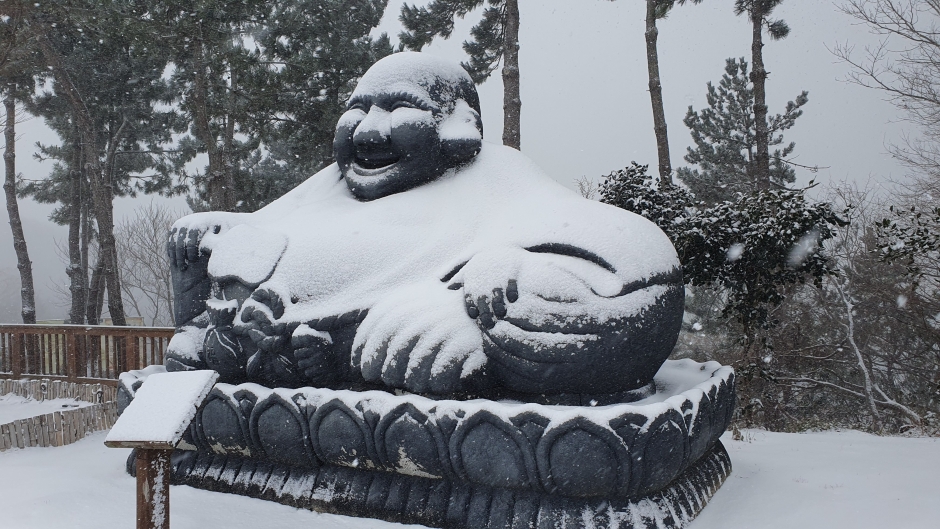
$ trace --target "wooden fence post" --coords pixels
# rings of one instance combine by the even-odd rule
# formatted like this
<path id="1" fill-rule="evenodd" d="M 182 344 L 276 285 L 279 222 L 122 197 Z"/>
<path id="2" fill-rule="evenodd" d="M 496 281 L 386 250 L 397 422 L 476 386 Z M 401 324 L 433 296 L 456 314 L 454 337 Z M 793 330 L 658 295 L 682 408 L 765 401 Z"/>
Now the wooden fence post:
<path id="1" fill-rule="evenodd" d="M 126 356 L 124 368 L 129 371 L 140 369 L 138 341 L 137 336 L 128 334 L 125 338 Z"/>
<path id="2" fill-rule="evenodd" d="M 11 340 L 11 351 L 12 355 L 11 359 L 12 369 L 12 374 L 14 379 L 18 379 L 22 374 L 22 352 L 20 348 L 21 341 L 19 333 L 14 332 L 10 334 Z"/>
<path id="3" fill-rule="evenodd" d="M 137 529 L 169 529 L 169 511 L 170 457 L 172 450 L 159 449 L 138 449 L 137 454 L 136 466 L 137 482 Z"/>
<path id="4" fill-rule="evenodd" d="M 66 332 L 66 364 L 68 380 L 73 381 L 77 379 L 78 375 L 77 371 L 78 367 L 77 356 L 78 356 L 76 335 L 72 332 Z"/>

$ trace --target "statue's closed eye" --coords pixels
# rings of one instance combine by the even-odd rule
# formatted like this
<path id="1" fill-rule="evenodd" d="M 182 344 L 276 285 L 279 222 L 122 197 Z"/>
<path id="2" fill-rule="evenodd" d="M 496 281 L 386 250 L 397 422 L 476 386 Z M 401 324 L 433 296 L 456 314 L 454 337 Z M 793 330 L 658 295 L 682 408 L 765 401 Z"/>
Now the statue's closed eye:
<path id="1" fill-rule="evenodd" d="M 408 108 L 415 109 L 419 107 L 412 102 L 407 100 L 397 100 L 392 106 L 393 111 L 399 108 Z"/>

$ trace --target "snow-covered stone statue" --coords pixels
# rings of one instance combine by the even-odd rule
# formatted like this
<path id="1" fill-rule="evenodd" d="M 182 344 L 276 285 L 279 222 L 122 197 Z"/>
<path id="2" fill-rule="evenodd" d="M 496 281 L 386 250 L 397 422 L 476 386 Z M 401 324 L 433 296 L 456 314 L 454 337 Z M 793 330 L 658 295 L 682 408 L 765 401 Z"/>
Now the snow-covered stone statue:
<path id="1" fill-rule="evenodd" d="M 334 145 L 337 162 L 255 214 L 201 213 L 176 222 L 170 244 L 181 326 L 192 325 L 195 329 L 181 333 L 171 346 L 170 370 L 208 365 L 229 382 L 253 381 L 270 387 L 314 385 L 344 388 L 362 382 L 422 393 L 584 395 L 590 398 L 637 389 L 648 384 L 674 346 L 682 316 L 684 293 L 677 255 L 665 235 L 652 223 L 634 214 L 581 197 L 551 180 L 518 151 L 483 142 L 478 97 L 469 75 L 458 66 L 415 53 L 397 53 L 379 62 L 362 78 L 338 124 Z"/>
<path id="2" fill-rule="evenodd" d="M 336 127 L 335 162 L 268 206 L 251 214 L 210 212 L 186 216 L 174 225 L 169 242 L 178 329 L 167 354 L 166 370 L 214 369 L 221 380 L 199 413 L 175 467 L 178 481 L 306 506 L 409 522 L 460 527 L 528 527 L 536 521 L 591 517 L 598 527 L 627 527 L 646 519 L 671 528 L 692 518 L 731 469 L 718 439 L 730 420 L 734 396 L 732 371 L 715 363 L 665 362 L 676 342 L 683 313 L 684 289 L 677 254 L 663 232 L 642 217 L 584 198 L 552 181 L 519 151 L 483 142 L 478 95 L 470 76 L 459 66 L 419 53 L 396 53 L 378 62 L 361 79 Z M 146 373 L 129 374 L 121 383 L 127 402 Z M 637 505 L 641 498 L 651 499 L 660 510 Z"/>

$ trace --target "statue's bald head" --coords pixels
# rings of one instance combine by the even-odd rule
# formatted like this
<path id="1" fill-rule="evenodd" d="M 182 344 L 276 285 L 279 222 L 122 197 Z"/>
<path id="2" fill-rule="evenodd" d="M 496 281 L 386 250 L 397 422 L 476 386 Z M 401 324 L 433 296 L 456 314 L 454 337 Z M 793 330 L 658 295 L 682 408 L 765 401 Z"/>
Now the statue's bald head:
<path id="1" fill-rule="evenodd" d="M 347 111 L 338 121 L 334 145 L 336 160 L 352 193 L 361 200 L 370 200 L 407 190 L 440 177 L 446 170 L 469 161 L 480 151 L 482 138 L 479 99 L 472 79 L 459 65 L 424 54 L 407 52 L 390 55 L 374 64 L 362 78 L 347 104 Z"/>

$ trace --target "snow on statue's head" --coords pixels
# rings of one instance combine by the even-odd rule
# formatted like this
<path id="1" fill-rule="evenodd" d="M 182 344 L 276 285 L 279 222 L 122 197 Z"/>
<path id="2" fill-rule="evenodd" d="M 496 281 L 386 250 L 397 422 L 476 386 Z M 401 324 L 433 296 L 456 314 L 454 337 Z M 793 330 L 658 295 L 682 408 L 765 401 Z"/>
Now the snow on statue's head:
<path id="1" fill-rule="evenodd" d="M 358 200 L 371 200 L 408 190 L 439 178 L 449 169 L 471 160 L 481 150 L 482 128 L 478 96 L 472 79 L 460 66 L 422 53 L 404 52 L 391 55 L 377 62 L 365 73 L 349 100 L 346 111 L 338 122 L 334 142 L 334 152 L 336 161 L 351 192 Z"/>

